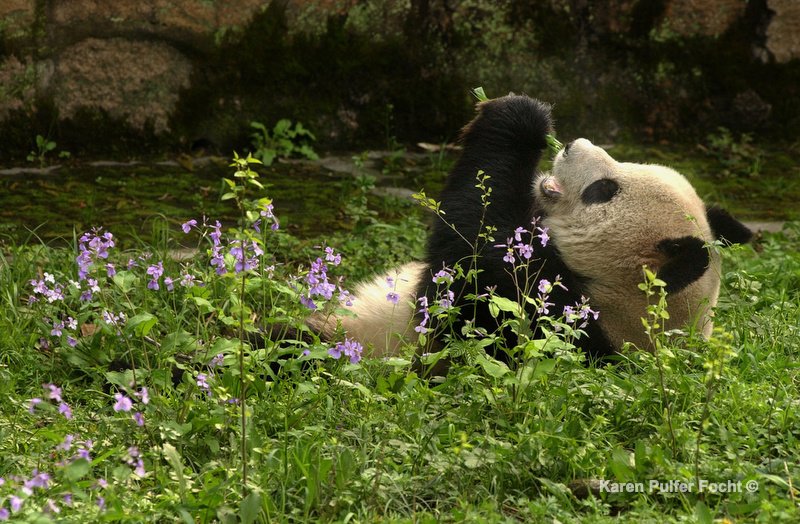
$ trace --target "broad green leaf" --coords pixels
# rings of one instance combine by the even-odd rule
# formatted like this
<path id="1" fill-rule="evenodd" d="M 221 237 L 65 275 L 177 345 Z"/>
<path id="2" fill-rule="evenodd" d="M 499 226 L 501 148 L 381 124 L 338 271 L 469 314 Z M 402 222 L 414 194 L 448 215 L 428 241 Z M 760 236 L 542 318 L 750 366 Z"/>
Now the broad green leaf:
<path id="1" fill-rule="evenodd" d="M 257 492 L 253 491 L 246 496 L 242 501 L 240 507 L 240 519 L 243 524 L 249 524 L 255 521 L 258 517 L 261 505 L 261 495 Z"/>
<path id="2" fill-rule="evenodd" d="M 158 319 L 150 313 L 145 312 L 137 315 L 129 319 L 126 326 L 127 331 L 133 330 L 136 336 L 142 337 L 147 336 L 154 326 L 158 323 Z"/>

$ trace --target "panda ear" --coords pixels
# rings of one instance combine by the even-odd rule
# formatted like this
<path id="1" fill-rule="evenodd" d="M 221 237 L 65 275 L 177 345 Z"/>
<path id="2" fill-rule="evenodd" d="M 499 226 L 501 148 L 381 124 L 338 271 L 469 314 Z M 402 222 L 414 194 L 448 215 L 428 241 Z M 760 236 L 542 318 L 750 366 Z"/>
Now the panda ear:
<path id="1" fill-rule="evenodd" d="M 707 210 L 707 219 L 715 239 L 722 240 L 729 244 L 749 242 L 753 234 L 751 230 L 725 210 L 717 206 L 710 206 Z"/>

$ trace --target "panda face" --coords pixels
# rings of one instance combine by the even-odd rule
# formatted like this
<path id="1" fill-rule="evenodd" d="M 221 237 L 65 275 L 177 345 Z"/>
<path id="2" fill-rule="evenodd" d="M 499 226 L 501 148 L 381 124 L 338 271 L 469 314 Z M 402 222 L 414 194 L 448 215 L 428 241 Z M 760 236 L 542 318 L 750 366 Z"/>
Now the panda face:
<path id="1" fill-rule="evenodd" d="M 674 170 L 662 166 L 617 162 L 604 150 L 585 139 L 579 139 L 566 146 L 554 159 L 552 171 L 539 176 L 534 184 L 535 195 L 545 214 L 544 223 L 550 228 L 559 250 L 570 268 L 587 277 L 601 280 L 630 278 L 641 279 L 641 265 L 646 264 L 654 270 L 667 260 L 658 243 L 665 239 L 693 236 L 705 241 L 712 241 L 711 231 L 706 221 L 704 204 L 686 179 Z"/>
<path id="2" fill-rule="evenodd" d="M 704 317 L 707 312 L 698 304 L 715 302 L 719 286 L 718 257 L 704 248 L 703 244 L 713 240 L 704 204 L 688 181 L 677 172 L 664 166 L 617 162 L 605 151 L 584 138 L 568 144 L 555 158 L 551 172 L 540 175 L 534 182 L 534 194 L 544 214 L 543 223 L 547 227 L 566 266 L 589 281 L 587 288 L 592 297 L 602 297 L 601 322 L 613 340 L 615 332 L 624 333 L 630 340 L 630 332 L 641 332 L 641 326 L 613 326 L 614 318 L 638 320 L 644 314 L 646 303 L 638 285 L 643 279 L 642 265 L 657 272 L 680 257 L 702 259 L 698 267 L 671 295 L 670 312 L 675 319 L 674 326 L 692 320 L 692 316 Z M 711 326 L 706 320 L 701 327 L 705 332 Z M 685 244 L 692 249 L 686 253 L 680 251 Z M 604 322 L 602 308 L 606 310 Z"/>

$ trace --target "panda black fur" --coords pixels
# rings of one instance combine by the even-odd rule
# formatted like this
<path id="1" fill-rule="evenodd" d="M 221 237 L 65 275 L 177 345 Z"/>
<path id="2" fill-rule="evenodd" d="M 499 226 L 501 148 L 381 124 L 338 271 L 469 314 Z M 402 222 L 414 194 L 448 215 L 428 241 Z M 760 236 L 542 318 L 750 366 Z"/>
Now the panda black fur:
<path id="1" fill-rule="evenodd" d="M 476 267 L 478 284 L 455 281 L 453 305 L 461 307 L 461 314 L 450 332 L 458 334 L 466 321 L 491 333 L 501 321 L 490 314 L 487 301 L 474 301 L 466 295 L 492 288 L 495 294 L 514 299 L 518 293 L 502 249 L 496 248 L 519 227 L 530 229 L 535 217 L 548 229 L 552 241 L 534 251 L 537 266 L 529 274 L 553 282 L 559 277 L 564 287 L 553 287 L 549 299 L 556 314 L 588 297 L 600 320 L 590 319 L 578 344 L 591 358 L 601 358 L 617 352 L 625 340 L 646 349 L 640 318 L 645 315 L 644 296 L 637 286 L 642 279 L 642 264 L 654 269 L 666 283 L 675 328 L 691 322 L 706 335 L 711 332 L 710 309 L 715 305 L 719 289 L 719 259 L 704 244 L 722 236 L 729 242 L 746 242 L 751 232 L 722 209 L 705 207 L 689 183 L 679 174 L 663 166 L 617 163 L 604 151 L 583 138 L 569 144 L 556 156 L 552 173 L 539 174 L 536 169 L 547 146 L 546 137 L 552 130 L 550 106 L 528 97 L 511 95 L 478 104 L 478 114 L 462 131 L 463 150 L 439 197 L 444 220 L 436 220 L 429 236 L 424 261 L 408 264 L 355 288 L 354 317 L 312 317 L 308 324 L 328 337 L 340 326 L 349 336 L 371 347 L 373 357 L 397 353 L 405 343 L 415 344 L 414 326 L 420 323 L 415 298 L 425 296 L 430 304 L 437 300 L 438 287 L 432 283 L 432 275 L 444 267 Z M 395 279 L 400 300 L 397 305 L 387 301 L 386 275 Z M 479 170 L 487 175 L 489 206 L 482 206 L 483 189 L 476 187 Z M 534 333 L 538 330 L 536 306 L 527 305 Z M 491 227 L 495 241 L 480 238 L 479 232 Z M 503 333 L 509 345 L 515 344 L 513 332 Z M 437 325 L 427 324 L 435 333 Z"/>

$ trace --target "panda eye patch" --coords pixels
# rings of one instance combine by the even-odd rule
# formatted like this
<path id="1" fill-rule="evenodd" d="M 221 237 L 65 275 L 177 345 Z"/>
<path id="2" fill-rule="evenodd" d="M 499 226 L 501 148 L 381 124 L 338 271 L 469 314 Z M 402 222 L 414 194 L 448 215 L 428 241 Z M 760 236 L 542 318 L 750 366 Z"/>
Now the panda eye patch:
<path id="1" fill-rule="evenodd" d="M 621 190 L 618 183 L 611 179 L 604 178 L 596 181 L 590 184 L 583 192 L 581 196 L 581 199 L 584 204 L 596 204 L 608 202 L 615 195 Z"/>

